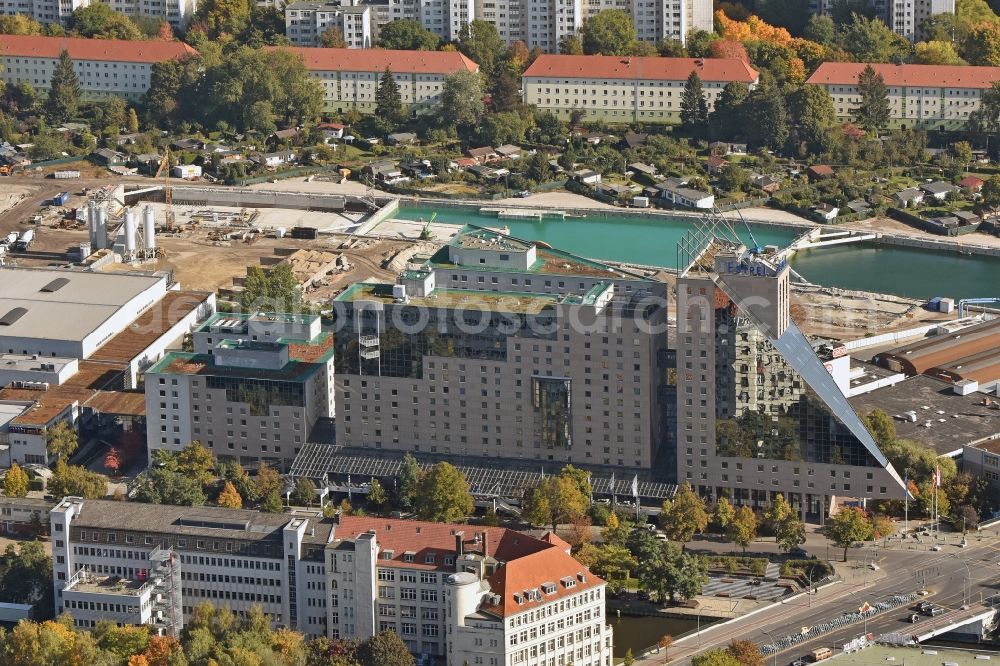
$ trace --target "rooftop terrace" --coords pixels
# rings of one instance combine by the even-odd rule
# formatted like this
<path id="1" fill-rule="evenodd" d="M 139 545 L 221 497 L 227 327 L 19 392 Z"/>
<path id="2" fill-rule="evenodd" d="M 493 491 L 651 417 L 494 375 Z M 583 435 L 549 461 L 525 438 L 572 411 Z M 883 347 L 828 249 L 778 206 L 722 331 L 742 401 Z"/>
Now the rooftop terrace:
<path id="1" fill-rule="evenodd" d="M 558 295 L 503 291 L 452 290 L 437 288 L 428 297 L 411 297 L 407 305 L 448 309 L 477 309 L 495 312 L 506 312 L 518 314 L 537 314 L 562 302 L 563 298 Z M 394 303 L 392 284 L 359 283 L 352 286 L 339 295 L 336 300 L 344 302 L 373 301 L 390 304 Z"/>

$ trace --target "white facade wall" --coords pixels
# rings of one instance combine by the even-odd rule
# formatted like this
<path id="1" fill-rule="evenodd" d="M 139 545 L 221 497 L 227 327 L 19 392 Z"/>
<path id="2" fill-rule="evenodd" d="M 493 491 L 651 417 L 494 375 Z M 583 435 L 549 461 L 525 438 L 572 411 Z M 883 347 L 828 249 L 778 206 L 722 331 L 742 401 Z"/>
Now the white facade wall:
<path id="1" fill-rule="evenodd" d="M 88 4 L 92 1 L 105 2 L 115 11 L 134 18 L 142 18 L 161 19 L 167 21 L 173 28 L 184 28 L 197 10 L 197 0 L 140 0 L 99 0 L 84 0 Z"/>
<path id="2" fill-rule="evenodd" d="M 22 14 L 30 17 L 44 24 L 65 23 L 77 8 L 88 6 L 91 0 L 0 0 L 0 13 L 8 15 Z"/>
<path id="3" fill-rule="evenodd" d="M 311 3 L 296 3 L 285 6 L 285 17 L 286 35 L 294 46 L 321 46 L 320 39 L 323 32 L 332 27 L 340 30 L 343 34 L 347 48 L 370 48 L 373 44 L 373 31 L 372 8 L 368 6 L 351 7 L 333 3 L 322 5 Z"/>
<path id="4" fill-rule="evenodd" d="M 321 84 L 324 96 L 324 108 L 329 111 L 343 112 L 350 108 L 356 108 L 364 112 L 375 111 L 375 94 L 384 71 L 360 71 L 342 72 L 313 70 L 309 74 Z M 426 74 L 392 74 L 400 90 L 401 99 L 404 106 L 419 109 L 428 109 L 439 106 L 446 73 Z"/>
<path id="5" fill-rule="evenodd" d="M 116 61 L 104 61 L 74 60 L 74 69 L 79 78 L 81 88 L 85 96 L 93 98 L 115 95 L 137 100 L 149 89 L 153 64 Z M 27 81 L 39 90 L 48 90 L 58 58 L 30 58 L 0 54 L 0 62 L 3 70 L 0 74 L 5 82 L 12 84 Z"/>

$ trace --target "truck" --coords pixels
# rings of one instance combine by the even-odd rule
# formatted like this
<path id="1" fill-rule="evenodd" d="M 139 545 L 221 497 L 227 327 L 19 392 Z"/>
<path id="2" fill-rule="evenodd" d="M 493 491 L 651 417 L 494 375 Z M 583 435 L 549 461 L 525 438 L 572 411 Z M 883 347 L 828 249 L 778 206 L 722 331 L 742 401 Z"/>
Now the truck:
<path id="1" fill-rule="evenodd" d="M 823 647 L 812 650 L 810 654 L 811 658 L 814 663 L 831 658 L 833 655 L 833 650 L 828 647 Z"/>
<path id="2" fill-rule="evenodd" d="M 29 229 L 21 233 L 13 248 L 18 251 L 24 251 L 28 249 L 33 241 L 34 237 L 34 230 Z"/>

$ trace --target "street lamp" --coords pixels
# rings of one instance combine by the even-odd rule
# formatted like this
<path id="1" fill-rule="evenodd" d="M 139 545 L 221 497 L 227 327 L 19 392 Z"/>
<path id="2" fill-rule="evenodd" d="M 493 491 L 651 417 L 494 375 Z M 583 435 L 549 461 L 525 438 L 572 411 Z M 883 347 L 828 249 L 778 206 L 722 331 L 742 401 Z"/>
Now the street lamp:
<path id="1" fill-rule="evenodd" d="M 773 666 L 777 666 L 777 647 L 776 642 L 772 634 L 765 629 L 761 628 L 761 632 L 766 635 L 771 642 L 771 644 L 775 646 L 775 651 L 773 654 Z"/>
<path id="2" fill-rule="evenodd" d="M 968 605 L 970 602 L 971 568 L 968 562 L 960 557 L 958 554 L 952 555 L 961 562 L 967 569 L 966 581 L 963 590 L 963 605 Z"/>

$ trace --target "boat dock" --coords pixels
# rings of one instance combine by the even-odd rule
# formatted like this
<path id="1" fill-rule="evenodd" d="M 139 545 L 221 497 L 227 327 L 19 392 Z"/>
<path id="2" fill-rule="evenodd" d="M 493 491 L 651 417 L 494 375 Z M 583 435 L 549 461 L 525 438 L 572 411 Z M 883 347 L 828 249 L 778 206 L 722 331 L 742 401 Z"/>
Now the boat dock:
<path id="1" fill-rule="evenodd" d="M 501 220 L 508 219 L 541 221 L 544 219 L 564 219 L 575 216 L 568 214 L 565 210 L 543 209 L 517 208 L 501 208 L 485 207 L 478 210 L 480 214 L 486 216 L 495 216 Z"/>

